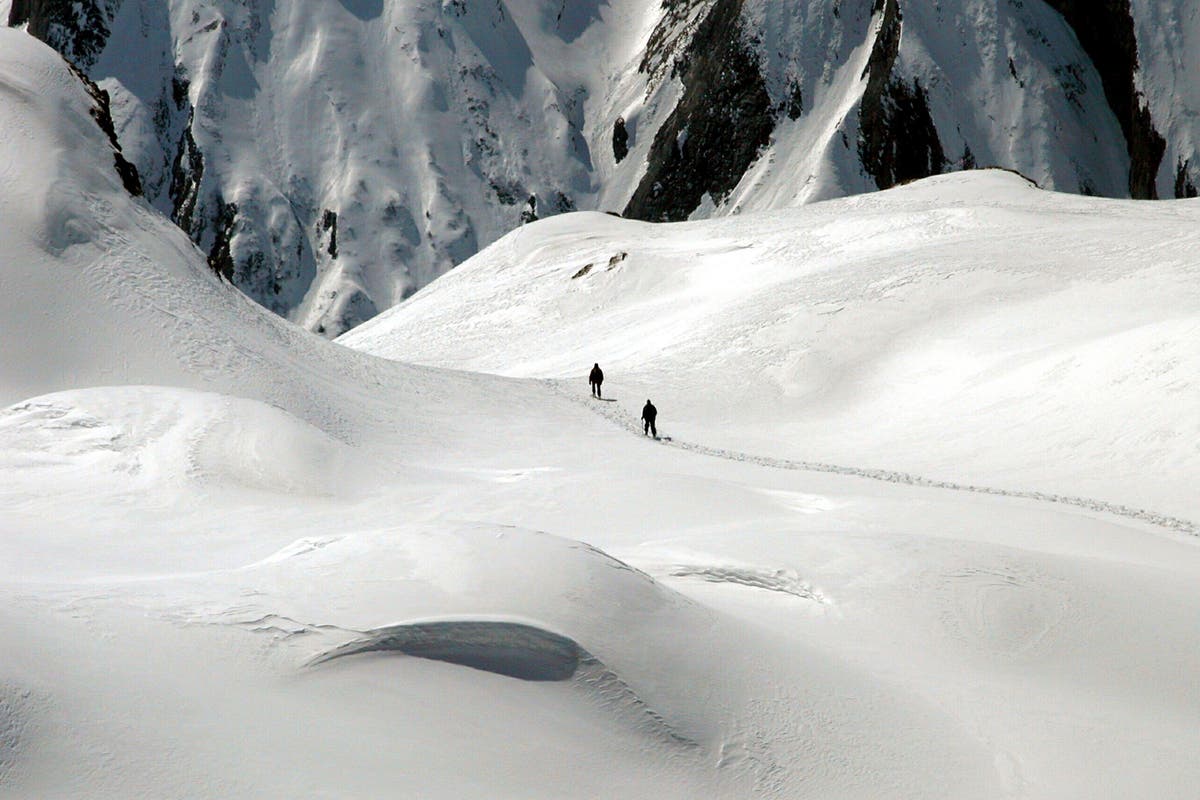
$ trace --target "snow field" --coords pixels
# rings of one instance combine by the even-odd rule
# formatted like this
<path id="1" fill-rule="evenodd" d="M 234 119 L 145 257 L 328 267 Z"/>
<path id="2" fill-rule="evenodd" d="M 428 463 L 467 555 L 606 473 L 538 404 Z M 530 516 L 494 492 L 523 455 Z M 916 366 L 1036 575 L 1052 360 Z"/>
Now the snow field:
<path id="1" fill-rule="evenodd" d="M 907 472 L 942 481 L 1101 499 L 1187 519 L 1200 516 L 1188 486 L 1199 465 L 1200 407 L 1188 399 L 1200 371 L 1198 271 L 1193 261 L 1195 202 L 1141 204 L 1046 194 L 1007 172 L 975 172 L 942 177 L 887 192 L 764 215 L 654 228 L 599 215 L 558 218 L 522 229 L 396 309 L 342 337 L 349 346 L 407 361 L 526 377 L 568 378 L 596 360 L 624 387 L 608 392 L 635 419 L 646 396 L 655 400 L 664 430 L 693 443 L 763 456 Z"/>
<path id="2" fill-rule="evenodd" d="M 267 314 L 209 276 L 200 253 L 110 176 L 104 139 L 87 117 L 87 102 L 49 51 L 0 30 L 0 162 L 12 187 L 0 192 L 3 366 L 0 399 L 0 794 L 16 797 L 779 797 L 1191 797 L 1198 782 L 1197 564 L 1195 537 L 1094 509 L 790 468 L 736 456 L 821 455 L 820 444 L 791 438 L 828 383 L 853 415 L 871 401 L 856 381 L 884 374 L 878 347 L 925 323 L 944 325 L 953 296 L 922 293 L 944 269 L 970 287 L 955 250 L 979 239 L 969 223 L 971 182 L 1029 197 L 1037 214 L 1000 210 L 1049 242 L 1041 217 L 1092 219 L 1096 208 L 983 176 L 940 181 L 802 214 L 738 219 L 713 228 L 640 226 L 590 214 L 525 228 L 348 343 L 397 356 L 389 325 L 421 327 L 412 359 L 573 382 L 557 383 L 401 364 L 320 340 Z M 1139 325 L 1149 316 L 1188 325 L 1187 263 L 1156 230 L 1184 240 L 1190 204 L 1149 207 L 1118 205 L 1072 246 L 1155 223 L 1144 244 L 1155 256 L 1132 283 L 1145 314 L 1086 270 L 1021 278 L 994 265 L 1001 306 L 1071 284 L 1113 308 L 1111 329 L 1050 318 L 1041 329 L 1076 352 L 1115 330 L 1130 353 L 1145 354 L 1176 328 Z M 1127 491 L 1188 511 L 1195 463 L 1174 441 L 1192 417 L 1159 409 L 1155 386 L 1195 385 L 1187 343 L 1166 351 L 1170 369 L 1141 385 L 1134 455 L 1156 466 L 1178 451 L 1181 475 L 1130 480 Z M 845 301 L 844 346 L 818 322 L 750 349 L 773 298 L 825 311 Z M 1030 429 L 1055 447 L 1075 436 L 1083 475 L 1092 419 L 1042 398 Z M 525 681 L 497 671 L 495 660 L 529 666 L 567 639 L 581 649 L 575 671 L 559 680 Z M 910 459 L 931 466 L 982 421 L 983 382 L 955 419 Z M 622 426 L 650 392 L 666 432 L 704 452 L 649 442 Z M 1016 477 L 1036 487 L 1072 488 L 1045 464 L 1027 460 Z M 605 365 L 612 405 L 586 400 L 586 366 Z M 843 245 L 872 269 L 865 298 L 851 292 Z M 994 472 L 1016 460 L 995 427 L 981 432 Z M 826 372 L 780 369 L 790 352 L 825 354 Z M 881 251 L 925 245 L 916 274 Z M 933 370 L 925 385 L 960 385 L 962 366 Z M 936 338 L 923 332 L 899 349 L 912 360 Z M 978 250 L 994 257 L 1014 244 L 998 235 Z M 816 418 L 834 442 L 838 417 L 827 411 Z M 470 650 L 483 670 L 448 662 Z M 750 396 L 738 415 L 725 400 Z"/>

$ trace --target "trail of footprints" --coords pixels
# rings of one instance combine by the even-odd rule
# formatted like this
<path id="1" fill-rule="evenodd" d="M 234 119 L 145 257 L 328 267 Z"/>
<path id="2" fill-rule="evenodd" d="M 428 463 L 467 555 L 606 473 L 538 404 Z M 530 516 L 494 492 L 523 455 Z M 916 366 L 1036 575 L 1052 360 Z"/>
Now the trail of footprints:
<path id="1" fill-rule="evenodd" d="M 1090 511 L 1109 514 L 1151 524 L 1178 533 L 1200 536 L 1200 525 L 1190 520 L 1143 509 L 1087 498 L 1028 490 L 1008 489 L 938 480 L 903 472 L 760 456 L 661 437 L 661 444 L 704 455 L 773 468 L 834 474 L 904 485 L 1033 500 L 1077 507 Z M 641 428 L 614 403 L 592 404 L 558 381 L 545 381 L 546 385 L 559 394 L 578 403 L 585 404 L 595 412 L 627 430 L 642 435 Z"/>

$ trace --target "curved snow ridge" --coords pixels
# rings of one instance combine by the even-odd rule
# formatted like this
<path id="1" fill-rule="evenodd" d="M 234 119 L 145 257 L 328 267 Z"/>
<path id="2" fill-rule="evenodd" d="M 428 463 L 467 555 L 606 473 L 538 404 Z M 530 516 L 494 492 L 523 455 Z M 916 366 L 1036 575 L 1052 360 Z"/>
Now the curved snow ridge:
<path id="1" fill-rule="evenodd" d="M 563 681 L 574 677 L 582 662 L 592 657 L 572 639 L 534 626 L 514 622 L 454 620 L 403 624 L 366 631 L 362 637 L 344 644 L 310 662 L 316 664 L 363 653 L 393 651 L 420 658 L 456 664 L 527 681 Z"/>
<path id="2" fill-rule="evenodd" d="M 671 437 L 662 437 L 658 441 L 664 445 L 708 456 L 773 468 L 834 474 L 898 484 L 1031 500 L 1072 506 L 1095 512 L 1105 513 L 1150 524 L 1179 533 L 1200 537 L 1200 525 L 1193 521 L 1144 509 L 1093 499 L 1031 490 L 1009 489 L 934 479 L 899 471 L 857 467 L 756 455 L 677 440 Z M 640 436 L 642 432 L 638 424 L 613 403 L 594 404 L 553 380 L 545 380 L 546 384 L 558 393 L 588 407 L 618 425 Z"/>
<path id="3" fill-rule="evenodd" d="M 557 682 L 572 681 L 600 699 L 601 704 L 615 709 L 619 716 L 632 719 L 637 727 L 658 738 L 689 747 L 696 747 L 699 743 L 674 729 L 662 716 L 651 708 L 614 672 L 571 638 L 531 624 L 500 620 L 453 619 L 406 623 L 362 632 L 360 636 L 312 659 L 308 665 L 315 666 L 345 657 L 375 652 L 396 652 L 413 657 L 445 662 L 530 682 Z"/>

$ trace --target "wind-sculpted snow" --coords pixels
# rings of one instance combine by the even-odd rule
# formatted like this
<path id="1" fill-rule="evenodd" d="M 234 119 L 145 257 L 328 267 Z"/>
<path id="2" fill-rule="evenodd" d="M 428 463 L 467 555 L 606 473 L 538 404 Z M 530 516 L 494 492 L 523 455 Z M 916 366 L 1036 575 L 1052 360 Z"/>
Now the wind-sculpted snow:
<path id="1" fill-rule="evenodd" d="M 315 660 L 314 664 L 371 652 L 396 652 L 415 657 L 456 664 L 528 681 L 563 681 L 573 678 L 582 663 L 594 663 L 595 659 L 571 639 L 530 625 L 499 621 L 452 620 L 404 624 L 366 632 L 362 638 L 347 643 Z"/>
<path id="2" fill-rule="evenodd" d="M 699 744 L 676 732 L 662 717 L 647 706 L 620 677 L 572 639 L 530 624 L 492 620 L 445 620 L 402 624 L 369 631 L 314 660 L 312 664 L 317 665 L 359 654 L 396 652 L 413 657 L 450 663 L 526 681 L 541 682 L 573 681 L 621 716 L 630 716 L 636 726 L 676 744 L 693 747 Z"/>

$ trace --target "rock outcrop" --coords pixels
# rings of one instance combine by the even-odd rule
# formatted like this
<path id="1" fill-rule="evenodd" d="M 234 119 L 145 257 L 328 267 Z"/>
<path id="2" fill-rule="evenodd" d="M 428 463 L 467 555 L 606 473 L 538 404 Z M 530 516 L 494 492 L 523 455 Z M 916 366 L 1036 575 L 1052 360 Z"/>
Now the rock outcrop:
<path id="1" fill-rule="evenodd" d="M 681 100 L 655 135 L 644 177 L 624 210 L 625 217 L 655 221 L 677 221 L 687 219 L 700 205 L 706 194 L 716 203 L 723 202 L 767 144 L 776 121 L 759 63 L 741 22 L 742 0 L 716 0 L 672 66 L 672 75 L 680 80 L 685 88 Z M 688 0 L 668 0 L 666 6 L 690 7 Z M 669 12 L 663 24 L 668 24 L 673 15 Z"/>
<path id="2" fill-rule="evenodd" d="M 1106 97 L 1125 135 L 1130 159 L 1129 188 L 1131 198 L 1154 199 L 1158 197 L 1156 182 L 1166 144 L 1163 138 L 1155 129 L 1153 120 L 1136 87 L 1136 75 L 1139 69 L 1137 40 L 1129 0 L 1044 0 L 1062 15 L 1074 30 L 1081 44 L 1102 78 Z"/>
<path id="3" fill-rule="evenodd" d="M 867 83 L 860 106 L 858 152 L 863 167 L 880 189 L 941 173 L 948 165 L 930 112 L 928 95 L 918 78 L 906 79 L 895 75 L 893 71 L 899 49 L 903 20 L 899 0 L 877 0 L 874 11 L 879 14 L 879 26 L 865 75 Z"/>

